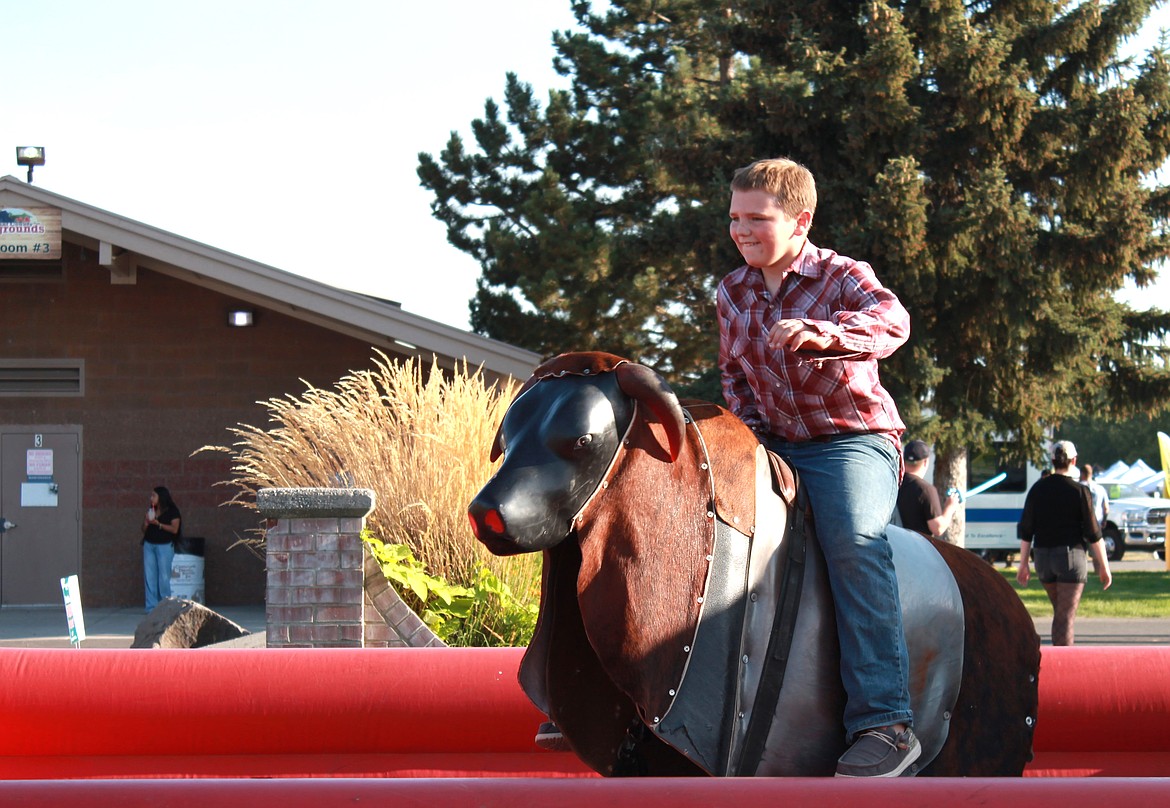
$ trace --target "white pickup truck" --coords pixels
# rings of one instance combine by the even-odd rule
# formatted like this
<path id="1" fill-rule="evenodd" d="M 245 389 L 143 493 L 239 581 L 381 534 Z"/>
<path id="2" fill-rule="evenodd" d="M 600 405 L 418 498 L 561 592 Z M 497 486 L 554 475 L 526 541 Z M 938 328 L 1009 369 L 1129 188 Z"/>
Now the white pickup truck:
<path id="1" fill-rule="evenodd" d="M 1108 556 L 1110 560 L 1120 560 L 1127 550 L 1138 550 L 1153 551 L 1156 555 L 1164 550 L 1167 515 L 1170 511 L 1170 500 L 1148 496 L 1140 489 L 1127 483 L 1099 482 L 1106 490 L 1109 500 L 1109 510 L 1102 531 L 1109 550 Z"/>

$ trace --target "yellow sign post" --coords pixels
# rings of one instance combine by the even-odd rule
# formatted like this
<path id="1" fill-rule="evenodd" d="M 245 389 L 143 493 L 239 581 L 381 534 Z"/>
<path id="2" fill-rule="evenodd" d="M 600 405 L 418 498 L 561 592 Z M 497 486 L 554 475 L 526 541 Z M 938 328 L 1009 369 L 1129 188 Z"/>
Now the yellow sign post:
<path id="1" fill-rule="evenodd" d="M 1157 434 L 1161 459 L 1162 469 L 1165 474 L 1163 481 L 1163 497 L 1170 498 L 1170 436 L 1160 430 Z M 1167 551 L 1168 545 L 1164 543 L 1162 551 L 1166 569 L 1170 572 L 1170 555 Z M 1170 538 L 1170 512 L 1167 513 L 1165 537 Z"/>

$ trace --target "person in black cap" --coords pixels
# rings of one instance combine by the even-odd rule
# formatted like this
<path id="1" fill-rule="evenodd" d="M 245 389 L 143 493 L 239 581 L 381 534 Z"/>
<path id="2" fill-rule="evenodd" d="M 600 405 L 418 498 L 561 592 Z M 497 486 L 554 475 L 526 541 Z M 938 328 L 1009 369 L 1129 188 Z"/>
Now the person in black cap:
<path id="1" fill-rule="evenodd" d="M 920 439 L 907 442 L 904 449 L 905 473 L 899 491 L 897 501 L 898 514 L 904 527 L 920 533 L 925 536 L 939 538 L 948 529 L 959 504 L 957 495 L 949 495 L 943 505 L 936 487 L 924 479 L 930 455 L 930 447 Z"/>

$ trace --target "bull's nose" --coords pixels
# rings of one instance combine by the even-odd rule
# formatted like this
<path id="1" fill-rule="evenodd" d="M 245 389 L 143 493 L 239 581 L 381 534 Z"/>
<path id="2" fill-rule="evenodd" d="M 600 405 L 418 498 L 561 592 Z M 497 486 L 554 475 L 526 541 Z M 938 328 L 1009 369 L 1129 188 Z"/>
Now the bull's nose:
<path id="1" fill-rule="evenodd" d="M 474 534 L 478 540 L 483 541 L 486 537 L 482 534 L 481 527 L 497 536 L 504 534 L 505 530 L 503 520 L 497 509 L 492 508 L 482 509 L 471 508 L 467 514 Z"/>
<path id="2" fill-rule="evenodd" d="M 473 501 L 468 509 L 468 515 L 474 536 L 492 553 L 499 556 L 506 556 L 524 552 L 507 533 L 507 529 L 501 513 L 497 508 L 480 501 Z"/>

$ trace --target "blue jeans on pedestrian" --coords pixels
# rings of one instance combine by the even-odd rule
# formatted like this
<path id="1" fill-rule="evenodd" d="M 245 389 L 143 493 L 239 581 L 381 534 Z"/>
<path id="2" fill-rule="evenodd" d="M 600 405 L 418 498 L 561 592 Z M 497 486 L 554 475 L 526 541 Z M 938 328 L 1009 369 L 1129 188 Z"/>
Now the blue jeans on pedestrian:
<path id="1" fill-rule="evenodd" d="M 897 502 L 899 457 L 892 440 L 877 434 L 846 434 L 823 440 L 793 443 L 773 439 L 767 445 L 796 469 L 814 512 L 816 536 L 824 554 L 835 611 L 841 652 L 841 675 L 847 698 L 844 720 L 848 743 L 864 729 L 912 722 L 908 685 L 908 661 L 897 582 L 885 529 Z"/>
<path id="2" fill-rule="evenodd" d="M 143 552 L 145 591 L 145 608 L 147 613 L 151 612 L 161 600 L 171 596 L 171 579 L 174 548 L 172 543 L 156 544 L 143 542 Z"/>

